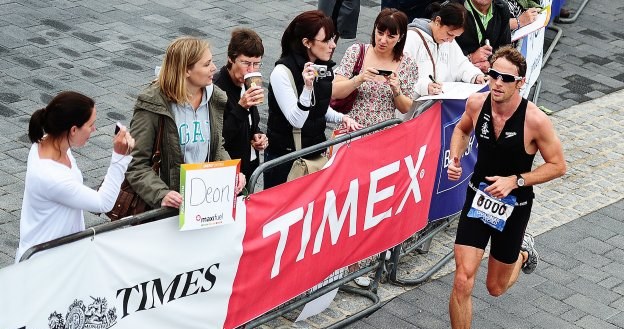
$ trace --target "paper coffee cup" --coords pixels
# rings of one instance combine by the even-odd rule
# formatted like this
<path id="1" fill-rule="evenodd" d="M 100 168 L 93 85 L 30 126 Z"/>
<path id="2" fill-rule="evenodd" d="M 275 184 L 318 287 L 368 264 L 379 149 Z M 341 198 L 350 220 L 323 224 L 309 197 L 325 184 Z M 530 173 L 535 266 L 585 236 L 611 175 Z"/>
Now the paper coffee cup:
<path id="1" fill-rule="evenodd" d="M 262 87 L 262 76 L 260 72 L 251 72 L 253 73 L 248 73 L 244 75 L 245 87 L 247 89 L 249 89 L 255 86 L 259 86 Z"/>

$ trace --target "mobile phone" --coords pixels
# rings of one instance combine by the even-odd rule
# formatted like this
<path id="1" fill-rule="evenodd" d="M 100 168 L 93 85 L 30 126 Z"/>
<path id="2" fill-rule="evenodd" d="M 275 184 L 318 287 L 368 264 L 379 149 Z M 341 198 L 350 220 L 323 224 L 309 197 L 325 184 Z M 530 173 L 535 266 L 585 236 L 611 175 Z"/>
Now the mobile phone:
<path id="1" fill-rule="evenodd" d="M 390 76 L 392 73 L 392 71 L 388 70 L 377 69 L 379 75 L 386 76 Z"/>
<path id="2" fill-rule="evenodd" d="M 117 134 L 120 130 L 122 126 L 123 125 L 119 122 L 117 122 L 115 126 L 115 130 L 114 135 L 118 135 Z"/>

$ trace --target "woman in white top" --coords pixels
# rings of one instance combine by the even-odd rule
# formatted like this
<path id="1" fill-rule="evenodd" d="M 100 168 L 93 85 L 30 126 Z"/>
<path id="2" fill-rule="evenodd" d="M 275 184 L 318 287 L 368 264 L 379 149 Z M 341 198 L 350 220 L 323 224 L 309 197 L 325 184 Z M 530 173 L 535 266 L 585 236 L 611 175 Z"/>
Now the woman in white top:
<path id="1" fill-rule="evenodd" d="M 118 195 L 125 171 L 132 158 L 129 154 L 134 145 L 134 140 L 123 126 L 113 139 L 113 152 L 110 165 L 99 192 L 83 185 L 83 178 L 70 149 L 84 146 L 95 129 L 96 113 L 94 101 L 90 97 L 74 92 L 68 91 L 59 93 L 45 108 L 36 111 L 32 114 L 29 124 L 29 138 L 33 144 L 29 152 L 20 223 L 20 239 L 15 261 L 18 262 L 26 250 L 35 245 L 77 232 L 85 229 L 83 210 L 101 213 L 111 210 Z"/>
<path id="2" fill-rule="evenodd" d="M 463 5 L 448 1 L 443 3 L 433 3 L 430 8 L 433 13 L 432 20 L 416 18 L 408 27 L 407 38 L 404 51 L 412 56 L 417 63 L 419 76 L 415 86 L 416 93 L 421 96 L 438 94 L 442 92 L 442 83 L 448 81 L 476 83 L 485 83 L 485 75 L 465 57 L 455 38 L 461 35 L 464 31 L 464 25 L 467 13 Z"/>

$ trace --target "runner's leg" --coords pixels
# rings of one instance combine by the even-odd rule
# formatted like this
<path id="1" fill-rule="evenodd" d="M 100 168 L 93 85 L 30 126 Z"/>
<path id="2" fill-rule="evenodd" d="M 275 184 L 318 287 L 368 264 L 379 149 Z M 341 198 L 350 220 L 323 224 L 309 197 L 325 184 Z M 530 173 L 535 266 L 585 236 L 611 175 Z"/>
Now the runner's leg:
<path id="1" fill-rule="evenodd" d="M 453 329 L 466 329 L 471 327 L 472 317 L 472 292 L 474 285 L 475 279 L 484 251 L 483 249 L 462 245 L 456 244 L 454 248 L 455 254 L 456 268 L 454 282 L 449 304 L 449 309 L 451 325 Z"/>
<path id="2" fill-rule="evenodd" d="M 497 297 L 505 293 L 517 280 L 523 263 L 527 256 L 527 252 L 521 251 L 515 263 L 509 264 L 504 263 L 497 260 L 494 257 L 490 256 L 488 262 L 488 270 L 486 284 L 489 294 L 495 297 Z"/>

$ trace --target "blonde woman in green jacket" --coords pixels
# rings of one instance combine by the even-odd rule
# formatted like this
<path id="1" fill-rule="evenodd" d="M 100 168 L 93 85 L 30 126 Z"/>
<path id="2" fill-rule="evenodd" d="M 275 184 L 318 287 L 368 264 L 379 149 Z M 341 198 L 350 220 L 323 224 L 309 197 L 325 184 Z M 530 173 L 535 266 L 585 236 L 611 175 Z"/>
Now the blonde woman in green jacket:
<path id="1" fill-rule="evenodd" d="M 138 96 L 129 130 L 135 138 L 136 144 L 132 153 L 133 159 L 126 173 L 126 177 L 133 189 L 153 208 L 166 207 L 179 208 L 182 202 L 182 198 L 179 192 L 180 168 L 181 163 L 198 163 L 231 159 L 225 149 L 222 135 L 223 115 L 227 99 L 226 93 L 211 83 L 216 69 L 208 42 L 194 37 L 180 37 L 172 42 L 167 49 L 158 78 Z M 163 137 L 161 147 L 161 157 L 160 176 L 152 170 L 151 156 L 156 140 L 160 116 L 163 117 Z M 245 177 L 240 173 L 236 186 L 237 195 L 245 184 Z"/>

